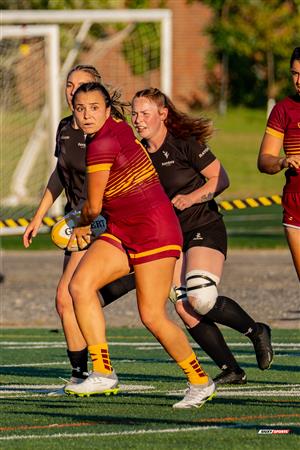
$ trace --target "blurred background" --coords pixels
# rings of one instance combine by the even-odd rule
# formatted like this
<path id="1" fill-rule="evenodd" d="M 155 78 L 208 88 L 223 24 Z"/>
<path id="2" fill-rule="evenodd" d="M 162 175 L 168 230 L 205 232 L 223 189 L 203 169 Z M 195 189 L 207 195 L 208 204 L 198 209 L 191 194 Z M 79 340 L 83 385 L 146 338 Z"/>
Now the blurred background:
<path id="1" fill-rule="evenodd" d="M 209 145 L 228 171 L 231 186 L 219 197 L 218 201 L 267 196 L 270 200 L 267 207 L 249 208 L 247 204 L 239 207 L 233 206 L 224 212 L 230 235 L 236 237 L 239 246 L 285 246 L 280 223 L 281 207 L 271 196 L 281 195 L 284 173 L 272 177 L 258 173 L 256 160 L 268 113 L 275 102 L 292 92 L 289 70 L 289 58 L 294 47 L 300 45 L 300 0 L 35 0 L 0 0 L 2 21 L 1 34 L 1 151 L 1 227 L 22 230 L 22 218 L 29 219 L 36 208 L 54 164 L 55 129 L 60 118 L 68 114 L 63 92 L 66 75 L 71 67 L 78 63 L 95 65 L 102 76 L 105 84 L 121 89 L 124 98 L 129 101 L 137 90 L 150 86 L 159 87 L 168 94 L 179 108 L 194 115 L 204 115 L 214 120 L 215 134 Z M 52 215 L 58 215 L 62 212 L 63 198 L 52 211 Z M 9 248 L 11 242 L 2 237 L 2 247 Z"/>

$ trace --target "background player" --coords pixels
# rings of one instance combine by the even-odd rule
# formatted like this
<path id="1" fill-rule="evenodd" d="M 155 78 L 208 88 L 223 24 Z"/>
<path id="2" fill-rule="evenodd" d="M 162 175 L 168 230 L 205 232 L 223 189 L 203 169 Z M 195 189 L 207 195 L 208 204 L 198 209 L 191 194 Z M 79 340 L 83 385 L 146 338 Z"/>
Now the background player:
<path id="1" fill-rule="evenodd" d="M 299 281 L 300 281 L 300 47 L 296 47 L 291 55 L 290 64 L 290 70 L 296 94 L 287 97 L 275 105 L 269 117 L 265 133 L 262 141 L 258 158 L 258 167 L 261 172 L 273 175 L 285 169 L 286 183 L 283 190 L 282 204 L 283 208 L 283 225 Z M 280 152 L 283 147 L 285 156 L 280 156 Z"/>
<path id="2" fill-rule="evenodd" d="M 73 114 L 61 120 L 57 130 L 55 155 L 57 159 L 57 164 L 48 182 L 43 196 L 32 221 L 27 227 L 23 236 L 24 247 L 28 247 L 38 232 L 43 218 L 56 199 L 64 190 L 67 201 L 65 208 L 65 214 L 75 209 L 79 209 L 86 197 L 85 177 L 86 171 L 85 161 L 86 149 L 84 132 L 78 128 Z M 69 282 L 79 262 L 86 251 L 72 252 L 66 251 L 63 264 L 63 272 L 58 284 L 56 296 L 56 308 L 60 317 L 67 344 L 67 352 L 72 368 L 71 383 L 81 383 L 87 376 L 87 364 L 88 358 L 87 345 L 78 326 L 74 312 L 72 300 L 68 288 Z M 95 81 L 101 81 L 101 77 L 96 68 L 89 65 L 79 65 L 71 69 L 66 79 L 65 94 L 68 105 L 72 110 L 72 98 L 77 88 L 84 83 Z M 101 294 L 106 304 L 123 295 L 135 287 L 133 274 L 104 287 Z M 55 395 L 65 394 L 63 388 L 50 394 Z"/>

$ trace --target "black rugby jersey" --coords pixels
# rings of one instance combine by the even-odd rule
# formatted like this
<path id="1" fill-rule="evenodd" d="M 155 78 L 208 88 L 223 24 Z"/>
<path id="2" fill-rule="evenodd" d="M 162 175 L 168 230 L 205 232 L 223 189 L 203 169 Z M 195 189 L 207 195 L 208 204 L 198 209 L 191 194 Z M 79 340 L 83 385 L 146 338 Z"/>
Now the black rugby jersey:
<path id="1" fill-rule="evenodd" d="M 161 182 L 168 196 L 171 200 L 178 194 L 189 194 L 204 185 L 207 180 L 199 173 L 216 159 L 207 145 L 201 144 L 192 138 L 188 139 L 175 138 L 172 134 L 168 133 L 164 142 L 157 152 L 149 154 L 153 164 L 159 176 Z M 177 215 L 183 232 L 190 231 L 200 226 L 210 223 L 219 219 L 221 215 L 218 211 L 218 207 L 215 201 L 212 200 L 208 202 L 196 204 L 182 211 L 175 209 Z M 141 142 L 147 147 L 145 140 Z"/>
<path id="2" fill-rule="evenodd" d="M 85 134 L 79 129 L 74 129 L 72 126 L 72 115 L 61 120 L 57 129 L 55 155 L 58 159 L 57 163 L 57 167 L 60 180 L 65 190 L 67 201 L 65 208 L 65 213 L 67 213 L 74 209 L 78 208 L 86 197 L 86 188 L 85 184 L 86 170 L 86 164 L 85 160 L 86 154 Z"/>

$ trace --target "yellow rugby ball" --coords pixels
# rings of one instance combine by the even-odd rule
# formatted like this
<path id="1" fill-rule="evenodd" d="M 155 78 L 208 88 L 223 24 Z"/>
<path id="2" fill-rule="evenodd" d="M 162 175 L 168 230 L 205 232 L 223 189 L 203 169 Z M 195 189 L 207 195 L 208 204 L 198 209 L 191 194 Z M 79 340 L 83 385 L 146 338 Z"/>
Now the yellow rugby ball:
<path id="1" fill-rule="evenodd" d="M 67 247 L 74 228 L 77 224 L 79 220 L 81 212 L 79 211 L 72 211 L 66 215 L 53 226 L 51 232 L 51 238 L 54 244 L 60 248 L 65 250 Z M 91 226 L 92 236 L 97 237 L 101 234 L 106 230 L 106 220 L 101 214 L 92 222 Z M 76 240 L 72 244 L 70 251 L 79 251 Z"/>

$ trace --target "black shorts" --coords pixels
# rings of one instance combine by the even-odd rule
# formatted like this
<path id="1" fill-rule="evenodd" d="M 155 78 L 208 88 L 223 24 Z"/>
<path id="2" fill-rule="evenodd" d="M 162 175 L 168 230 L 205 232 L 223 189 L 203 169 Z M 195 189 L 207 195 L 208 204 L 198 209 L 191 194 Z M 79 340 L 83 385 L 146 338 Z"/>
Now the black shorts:
<path id="1" fill-rule="evenodd" d="M 199 226 L 199 227 L 191 231 L 185 232 L 183 235 L 184 240 L 183 247 L 183 252 L 186 252 L 189 248 L 196 247 L 206 247 L 220 251 L 224 256 L 226 260 L 227 253 L 227 234 L 225 226 L 222 218 L 218 220 L 203 226 Z"/>

